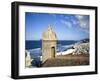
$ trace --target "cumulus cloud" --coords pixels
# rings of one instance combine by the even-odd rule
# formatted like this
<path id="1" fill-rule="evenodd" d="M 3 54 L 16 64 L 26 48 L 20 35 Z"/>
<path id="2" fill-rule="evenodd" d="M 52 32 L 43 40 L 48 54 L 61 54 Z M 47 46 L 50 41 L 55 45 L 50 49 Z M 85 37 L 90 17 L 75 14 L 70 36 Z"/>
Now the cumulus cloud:
<path id="1" fill-rule="evenodd" d="M 88 31 L 89 27 L 89 18 L 88 20 L 87 16 L 79 15 L 74 16 L 77 18 L 77 23 L 79 26 L 80 27 L 84 29 L 87 29 Z"/>
<path id="2" fill-rule="evenodd" d="M 76 15 L 76 19 L 77 17 L 80 21 L 81 20 L 85 17 L 81 15 Z"/>
<path id="3" fill-rule="evenodd" d="M 55 24 L 60 23 L 64 25 L 69 28 L 74 27 L 78 27 L 82 30 L 88 32 L 89 32 L 89 16 L 85 15 L 68 15 L 70 14 L 65 15 L 61 15 L 58 17 L 57 15 L 53 14 L 52 15 L 53 17 L 58 19 L 56 19 L 57 21 L 56 20 Z M 50 15 L 51 15 L 51 14 L 50 13 Z"/>
<path id="4" fill-rule="evenodd" d="M 66 27 L 71 28 L 72 27 L 72 23 L 70 21 L 62 20 L 61 19 L 61 23 L 65 25 Z"/>
<path id="5" fill-rule="evenodd" d="M 80 29 L 81 30 L 85 32 L 89 33 L 89 16 L 83 15 L 69 15 L 71 16 L 68 15 L 66 16 L 64 16 L 62 20 L 61 18 L 61 23 L 65 25 L 65 26 L 69 28 L 74 27 L 79 27 Z"/>

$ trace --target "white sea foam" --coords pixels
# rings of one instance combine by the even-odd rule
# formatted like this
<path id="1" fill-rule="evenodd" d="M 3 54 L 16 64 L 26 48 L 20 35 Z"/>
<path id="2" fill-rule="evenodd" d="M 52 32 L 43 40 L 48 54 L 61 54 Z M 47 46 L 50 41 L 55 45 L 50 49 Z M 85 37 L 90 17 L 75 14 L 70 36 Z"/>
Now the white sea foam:
<path id="1" fill-rule="evenodd" d="M 75 50 L 76 49 L 69 49 L 66 51 L 56 53 L 56 55 L 65 55 L 73 53 Z"/>
<path id="2" fill-rule="evenodd" d="M 41 50 L 41 48 L 37 48 L 33 49 L 28 50 L 30 51 L 34 51 Z"/>

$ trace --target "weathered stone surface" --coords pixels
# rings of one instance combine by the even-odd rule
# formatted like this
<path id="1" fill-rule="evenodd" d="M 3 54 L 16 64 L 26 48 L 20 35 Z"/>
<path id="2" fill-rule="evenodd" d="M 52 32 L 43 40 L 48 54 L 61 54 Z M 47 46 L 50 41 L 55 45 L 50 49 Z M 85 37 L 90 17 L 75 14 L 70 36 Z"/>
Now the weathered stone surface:
<path id="1" fill-rule="evenodd" d="M 57 38 L 55 32 L 53 32 L 51 25 L 49 25 L 47 30 L 43 32 L 42 37 L 42 62 L 44 63 L 47 59 L 52 58 L 54 58 L 56 53 L 56 46 Z"/>
<path id="2" fill-rule="evenodd" d="M 68 55 L 60 55 L 55 58 L 51 58 L 45 61 L 42 65 L 42 67 L 55 67 L 68 66 L 78 66 L 85 65 L 89 65 L 89 54 L 85 54 L 75 55 L 70 54 Z"/>
<path id="3" fill-rule="evenodd" d="M 30 52 L 29 53 L 26 49 L 25 54 L 26 52 L 25 61 L 25 65 L 26 67 L 30 67 L 32 64 L 31 63 L 33 59 L 31 59 Z"/>

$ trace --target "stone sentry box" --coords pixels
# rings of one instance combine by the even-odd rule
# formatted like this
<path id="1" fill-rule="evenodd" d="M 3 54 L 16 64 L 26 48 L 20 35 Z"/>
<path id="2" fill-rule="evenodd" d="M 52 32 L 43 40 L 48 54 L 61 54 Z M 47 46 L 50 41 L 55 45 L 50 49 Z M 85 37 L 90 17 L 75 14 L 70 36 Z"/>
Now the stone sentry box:
<path id="1" fill-rule="evenodd" d="M 56 51 L 56 47 L 57 39 L 56 34 L 57 33 L 53 32 L 51 25 L 48 25 L 48 26 L 47 30 L 43 32 L 42 37 L 42 62 L 43 64 L 46 60 L 51 58 L 55 58 Z"/>

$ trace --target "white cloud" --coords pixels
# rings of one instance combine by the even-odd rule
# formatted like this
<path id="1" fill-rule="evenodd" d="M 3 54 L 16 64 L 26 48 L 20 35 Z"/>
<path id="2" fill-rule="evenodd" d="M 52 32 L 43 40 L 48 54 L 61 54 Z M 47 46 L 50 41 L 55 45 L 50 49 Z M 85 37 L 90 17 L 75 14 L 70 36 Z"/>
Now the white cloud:
<path id="1" fill-rule="evenodd" d="M 79 26 L 80 27 L 84 29 L 87 29 L 88 31 L 89 27 L 89 21 L 90 20 L 86 19 L 86 16 L 76 15 L 78 16 L 74 16 L 76 17 L 78 21 L 77 22 Z"/>
<path id="2" fill-rule="evenodd" d="M 66 27 L 71 28 L 72 27 L 72 23 L 70 21 L 62 20 L 61 19 L 61 23 L 65 25 Z"/>
<path id="3" fill-rule="evenodd" d="M 77 25 L 78 23 L 78 21 L 72 20 L 73 25 Z"/>
<path id="4" fill-rule="evenodd" d="M 81 20 L 85 17 L 84 16 L 80 15 L 76 15 L 75 17 L 80 20 Z"/>

